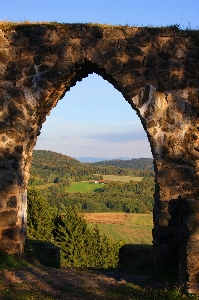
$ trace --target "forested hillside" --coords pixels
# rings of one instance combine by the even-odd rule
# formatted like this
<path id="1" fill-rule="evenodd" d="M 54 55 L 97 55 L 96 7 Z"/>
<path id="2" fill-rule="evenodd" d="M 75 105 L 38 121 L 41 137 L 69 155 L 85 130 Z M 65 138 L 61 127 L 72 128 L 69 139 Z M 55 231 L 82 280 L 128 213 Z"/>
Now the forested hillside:
<path id="1" fill-rule="evenodd" d="M 109 211 L 132 212 L 147 213 L 153 210 L 154 178 L 152 170 L 136 170 L 128 168 L 122 168 L 115 166 L 91 164 L 84 164 L 75 159 L 68 156 L 49 151 L 41 150 L 36 150 L 33 154 L 33 158 L 29 186 L 35 186 L 42 190 L 43 195 L 51 206 L 61 211 L 65 210 L 66 207 L 70 205 L 76 205 L 80 211 L 89 212 L 102 212 Z M 94 180 L 102 178 L 107 174 L 113 174 L 120 175 L 121 181 L 124 179 L 124 175 L 133 175 L 135 179 L 128 182 L 122 182 L 118 181 L 109 183 L 104 185 L 100 184 L 95 184 Z M 82 193 L 79 189 L 71 193 L 69 187 L 73 184 L 82 181 L 89 181 L 90 187 Z M 139 164 L 146 168 L 150 165 L 150 160 L 146 160 L 145 163 L 141 163 Z M 135 176 L 141 176 L 139 178 Z"/>
<path id="2" fill-rule="evenodd" d="M 102 175 L 110 174 L 117 175 L 140 176 L 153 176 L 152 166 L 153 162 L 152 159 L 136 159 L 133 165 L 132 161 L 119 160 L 107 161 L 105 163 L 101 162 L 101 164 L 95 163 L 82 163 L 75 159 L 65 155 L 50 151 L 42 150 L 35 150 L 33 153 L 32 165 L 30 173 L 31 174 L 29 182 L 29 185 L 34 186 L 50 183 L 61 183 L 68 186 L 73 182 L 92 179 L 92 181 L 100 177 L 95 175 Z M 108 162 L 113 162 L 112 165 L 107 163 Z M 114 165 L 114 161 L 115 161 L 115 164 L 119 161 L 117 165 Z M 140 167 L 138 171 L 138 166 Z"/>
<path id="3" fill-rule="evenodd" d="M 152 158 L 133 158 L 130 160 L 124 160 L 120 159 L 106 160 L 94 163 L 93 163 L 94 165 L 107 166 L 114 166 L 120 168 L 124 168 L 138 170 L 152 170 L 154 169 L 153 160 Z"/>
<path id="4" fill-rule="evenodd" d="M 38 185 L 50 183 L 62 183 L 69 186 L 72 182 L 85 179 L 89 179 L 89 173 L 82 163 L 75 159 L 65 155 L 50 151 L 42 150 L 35 150 L 33 153 L 32 166 L 30 171 L 31 177 L 30 175 L 29 185 Z"/>

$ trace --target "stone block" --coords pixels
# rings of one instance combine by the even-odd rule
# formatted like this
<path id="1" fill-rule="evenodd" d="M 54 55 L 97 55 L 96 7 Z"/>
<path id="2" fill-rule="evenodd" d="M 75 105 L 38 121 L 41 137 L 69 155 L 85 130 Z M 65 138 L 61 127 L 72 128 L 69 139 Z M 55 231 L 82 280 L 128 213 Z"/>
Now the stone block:
<path id="1" fill-rule="evenodd" d="M 163 51 L 159 53 L 159 55 L 162 59 L 167 60 L 171 58 L 171 54 L 169 52 Z"/>
<path id="2" fill-rule="evenodd" d="M 142 56 L 144 54 L 142 50 L 140 50 L 142 49 L 138 47 L 133 45 L 130 45 L 126 46 L 126 53 L 131 57 L 135 57 Z"/>
<path id="3" fill-rule="evenodd" d="M 90 30 L 92 36 L 93 35 L 95 37 L 99 38 L 103 38 L 103 33 L 104 31 L 102 27 L 96 26 L 92 26 Z"/>
<path id="4" fill-rule="evenodd" d="M 17 221 L 17 211 L 11 210 L 10 211 L 6 211 L 0 212 L 0 227 L 13 226 L 15 226 Z"/>
<path id="5" fill-rule="evenodd" d="M 19 255 L 20 253 L 20 249 L 18 241 L 10 240 L 11 239 L 7 239 L 3 241 L 0 244 L 0 250 L 5 253 L 9 254 L 13 255 L 11 254 L 17 255 L 15 254 Z"/>
<path id="6" fill-rule="evenodd" d="M 9 208 L 16 208 L 17 206 L 17 197 L 15 196 L 10 196 L 9 200 L 7 201 L 7 205 L 5 205 Z"/>
<path id="7" fill-rule="evenodd" d="M 141 61 L 137 60 L 131 60 L 133 59 L 129 60 L 128 61 L 126 65 L 126 67 L 130 69 L 130 70 L 136 68 L 140 68 L 142 66 Z"/>
<path id="8" fill-rule="evenodd" d="M 13 240 L 18 241 L 19 239 L 19 227 L 14 227 L 16 228 L 4 229 L 3 229 L 1 234 L 3 242 L 7 241 L 8 242 L 12 242 L 8 240 Z"/>

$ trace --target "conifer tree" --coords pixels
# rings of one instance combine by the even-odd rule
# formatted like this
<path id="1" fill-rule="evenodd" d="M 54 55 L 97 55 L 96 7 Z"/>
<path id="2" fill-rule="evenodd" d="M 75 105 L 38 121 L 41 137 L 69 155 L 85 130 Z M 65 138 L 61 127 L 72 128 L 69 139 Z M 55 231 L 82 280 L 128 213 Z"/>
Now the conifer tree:
<path id="1" fill-rule="evenodd" d="M 82 217 L 78 215 L 78 212 L 76 208 L 68 207 L 63 214 L 59 215 L 55 220 L 55 227 L 53 232 L 54 238 L 57 243 L 61 249 L 61 259 L 62 265 L 80 267 L 84 266 L 86 259 L 85 246 L 84 248 L 86 238 L 88 234 L 87 230 L 88 230 L 86 221 Z"/>
<path id="2" fill-rule="evenodd" d="M 28 222 L 27 230 L 28 238 L 46 241 L 51 241 L 52 237 L 53 223 L 53 218 L 51 209 L 46 198 L 43 197 L 40 191 L 36 190 L 35 188 L 31 188 L 28 192 L 27 203 L 27 218 Z"/>
<path id="3" fill-rule="evenodd" d="M 103 268 L 116 267 L 118 264 L 119 251 L 119 247 L 106 237 L 101 235 L 98 227 L 93 228 L 89 227 L 85 220 L 78 213 L 77 208 L 68 207 L 64 214 L 58 216 L 55 220 L 55 227 L 53 232 L 54 238 L 57 243 L 61 249 L 61 262 L 62 266 L 77 267 L 88 267 Z"/>

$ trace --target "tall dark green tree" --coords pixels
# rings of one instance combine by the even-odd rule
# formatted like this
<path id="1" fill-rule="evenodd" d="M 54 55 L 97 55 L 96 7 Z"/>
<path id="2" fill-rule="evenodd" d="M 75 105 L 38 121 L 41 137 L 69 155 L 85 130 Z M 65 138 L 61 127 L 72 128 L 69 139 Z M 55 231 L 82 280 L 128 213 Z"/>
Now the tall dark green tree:
<path id="1" fill-rule="evenodd" d="M 105 235 L 102 235 L 97 225 L 96 225 L 91 232 L 86 242 L 88 241 L 89 260 L 89 265 L 90 267 L 101 268 L 117 267 L 118 266 L 119 258 L 119 245 L 115 243 Z"/>
<path id="2" fill-rule="evenodd" d="M 51 241 L 52 237 L 53 223 L 53 216 L 51 208 L 46 198 L 42 196 L 41 192 L 35 189 L 36 188 L 32 188 L 28 190 L 27 205 L 27 218 L 28 222 L 27 231 L 28 238 L 46 241 Z"/>
<path id="3" fill-rule="evenodd" d="M 85 260 L 85 253 L 84 244 L 87 234 L 87 225 L 86 221 L 79 216 L 77 210 L 74 208 L 68 207 L 63 214 L 57 216 L 55 220 L 55 225 L 53 233 L 54 238 L 58 245 L 61 249 L 61 260 L 63 267 L 64 265 L 71 266 L 80 267 L 84 265 L 83 261 Z"/>

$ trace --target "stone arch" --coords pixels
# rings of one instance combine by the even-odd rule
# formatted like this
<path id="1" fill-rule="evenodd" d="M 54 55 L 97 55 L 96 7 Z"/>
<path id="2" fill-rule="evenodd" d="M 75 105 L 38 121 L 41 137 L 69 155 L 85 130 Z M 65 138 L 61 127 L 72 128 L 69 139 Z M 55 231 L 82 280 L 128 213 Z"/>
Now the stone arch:
<path id="1" fill-rule="evenodd" d="M 178 265 L 180 279 L 184 281 L 189 280 L 193 286 L 197 280 L 197 266 L 194 262 L 197 256 L 197 236 L 198 220 L 197 211 L 198 207 L 199 141 L 198 102 L 199 94 L 198 31 L 182 31 L 175 27 L 169 28 L 136 28 L 125 26 L 112 26 L 85 24 L 67 24 L 63 25 L 43 24 L 19 24 L 0 27 L 0 138 L 1 142 L 0 155 L 0 195 L 1 199 L 0 208 L 0 232 L 1 248 L 8 252 L 23 252 L 26 222 L 26 192 L 32 151 L 41 128 L 49 112 L 72 86 L 90 73 L 95 72 L 111 83 L 124 97 L 137 112 L 149 139 L 154 159 L 156 177 L 153 240 L 156 261 L 159 266 L 165 267 Z"/>

